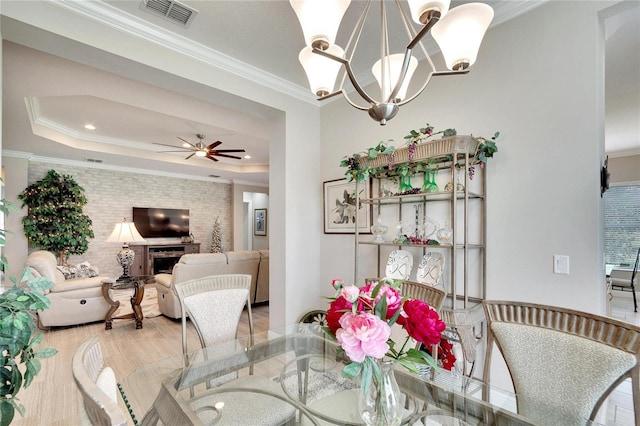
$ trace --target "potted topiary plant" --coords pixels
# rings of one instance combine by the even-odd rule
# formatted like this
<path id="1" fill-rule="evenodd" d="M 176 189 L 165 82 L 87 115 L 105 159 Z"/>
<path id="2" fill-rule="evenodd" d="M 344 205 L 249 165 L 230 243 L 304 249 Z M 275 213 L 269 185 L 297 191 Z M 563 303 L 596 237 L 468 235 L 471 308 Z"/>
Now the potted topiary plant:
<path id="1" fill-rule="evenodd" d="M 58 258 L 60 265 L 65 265 L 69 255 L 86 253 L 88 246 L 88 239 L 94 237 L 91 219 L 83 213 L 83 206 L 88 203 L 82 187 L 69 175 L 60 175 L 54 170 L 50 170 L 44 178 L 27 187 L 18 197 L 28 209 L 28 213 L 22 220 L 24 232 L 31 246 L 40 248 L 53 252 Z"/>
<path id="2" fill-rule="evenodd" d="M 9 277 L 13 284 L 10 288 L 1 288 L 0 296 L 0 426 L 8 425 L 13 421 L 16 409 L 23 417 L 25 413 L 24 405 L 20 404 L 17 395 L 22 388 L 27 388 L 41 369 L 40 359 L 54 356 L 58 351 L 52 348 L 37 348 L 43 340 L 43 333 L 36 333 L 36 324 L 35 311 L 49 308 L 50 302 L 44 292 L 54 284 L 48 279 L 43 277 L 33 278 L 26 267 L 19 282 L 13 277 Z M 0 211 L 5 217 L 14 206 L 4 199 L 0 199 Z M 1 271 L 7 271 L 7 261 L 3 253 L 0 257 Z M 6 229 L 0 229 L 0 245 L 4 245 L 6 241 Z"/>

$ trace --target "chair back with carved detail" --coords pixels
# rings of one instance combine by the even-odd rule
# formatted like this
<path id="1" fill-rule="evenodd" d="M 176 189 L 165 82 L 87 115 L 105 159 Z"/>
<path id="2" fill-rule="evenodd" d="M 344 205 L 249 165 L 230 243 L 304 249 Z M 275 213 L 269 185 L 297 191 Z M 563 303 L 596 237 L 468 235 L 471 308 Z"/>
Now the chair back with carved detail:
<path id="1" fill-rule="evenodd" d="M 557 307 L 510 301 L 485 301 L 483 302 L 487 323 L 487 352 L 485 357 L 484 380 L 489 384 L 492 352 L 494 342 L 501 352 L 511 376 L 517 399 L 518 413 L 540 424 L 585 424 L 588 419 L 593 420 L 604 400 L 624 380 L 631 378 L 636 425 L 640 420 L 640 327 L 610 318 L 584 312 Z"/>

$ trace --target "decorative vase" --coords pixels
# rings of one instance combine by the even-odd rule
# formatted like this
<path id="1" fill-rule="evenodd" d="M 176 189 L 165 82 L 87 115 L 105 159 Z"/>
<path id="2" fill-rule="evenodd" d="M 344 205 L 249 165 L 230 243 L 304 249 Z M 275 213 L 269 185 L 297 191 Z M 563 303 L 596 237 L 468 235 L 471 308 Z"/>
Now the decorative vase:
<path id="1" fill-rule="evenodd" d="M 439 192 L 439 188 L 436 182 L 436 179 L 435 179 L 437 172 L 437 170 L 432 170 L 431 172 L 430 170 L 431 176 L 431 184 L 427 192 Z"/>
<path id="2" fill-rule="evenodd" d="M 381 217 L 379 214 L 378 217 L 376 225 L 372 226 L 371 231 L 374 236 L 375 236 L 373 242 L 378 243 L 384 243 L 384 239 L 383 237 L 386 233 L 388 229 L 388 227 L 382 224 Z"/>
<path id="3" fill-rule="evenodd" d="M 366 425 L 373 426 L 396 426 L 401 424 L 403 409 L 401 402 L 401 394 L 395 378 L 394 371 L 395 361 L 388 361 L 376 360 L 381 374 L 379 378 L 373 373 L 371 382 L 366 389 L 361 386 L 358 401 L 361 418 Z"/>
<path id="4" fill-rule="evenodd" d="M 421 191 L 426 193 L 429 192 L 438 192 L 439 188 L 435 181 L 435 177 L 437 172 L 436 170 L 426 170 L 425 173 L 425 180 L 421 188 Z"/>
<path id="5" fill-rule="evenodd" d="M 421 191 L 425 193 L 428 192 L 429 192 L 432 182 L 431 181 L 431 174 L 428 170 L 424 172 L 425 178 L 423 184 L 421 188 Z"/>
<path id="6" fill-rule="evenodd" d="M 445 221 L 445 223 L 444 227 L 438 230 L 437 235 L 438 240 L 442 243 L 447 243 L 451 242 L 452 238 L 453 231 L 448 225 L 447 221 Z"/>
<path id="7" fill-rule="evenodd" d="M 400 175 L 399 192 L 401 193 L 412 190 L 413 188 L 411 182 L 411 176 L 407 175 Z"/>

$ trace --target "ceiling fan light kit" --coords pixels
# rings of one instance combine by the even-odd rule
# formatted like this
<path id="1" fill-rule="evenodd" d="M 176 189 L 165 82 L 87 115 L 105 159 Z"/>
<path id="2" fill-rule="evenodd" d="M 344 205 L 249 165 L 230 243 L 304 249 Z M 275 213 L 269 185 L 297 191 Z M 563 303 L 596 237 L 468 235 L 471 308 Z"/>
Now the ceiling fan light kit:
<path id="1" fill-rule="evenodd" d="M 312 92 L 322 100 L 341 94 L 355 108 L 368 112 L 371 117 L 383 125 L 397 114 L 399 107 L 411 101 L 424 91 L 433 76 L 465 74 L 474 63 L 483 37 L 493 17 L 493 9 L 484 3 L 468 3 L 449 10 L 450 0 L 407 0 L 411 17 L 418 26 L 418 30 L 413 26 L 400 0 L 394 1 L 408 38 L 404 53 L 390 53 L 387 14 L 387 1 L 380 0 L 380 59 L 371 68 L 380 88 L 380 98 L 376 100 L 366 92 L 358 82 L 351 66 L 360 37 L 374 0 L 368 0 L 354 28 L 344 49 L 335 44 L 336 35 L 351 0 L 289 0 L 297 16 L 303 31 L 306 47 L 299 53 L 299 59 L 307 75 Z M 421 50 L 430 69 L 426 74 L 422 86 L 414 93 L 407 97 L 407 91 L 413 74 L 418 66 L 418 60 L 411 54 L 418 46 Z M 438 71 L 422 43 L 422 39 L 430 30 L 445 59 L 448 71 Z M 351 100 L 344 87 L 347 76 L 359 96 L 369 105 L 363 106 Z M 338 88 L 333 91 L 340 68 L 344 70 Z"/>
<path id="2" fill-rule="evenodd" d="M 206 138 L 204 134 L 195 134 L 199 141 L 194 144 L 180 137 L 177 138 L 183 142 L 182 146 L 176 146 L 167 144 L 157 143 L 156 144 L 180 149 L 180 151 L 161 151 L 164 152 L 177 152 L 192 151 L 185 159 L 187 160 L 194 156 L 201 157 L 205 157 L 215 162 L 219 161 L 217 157 L 222 157 L 241 160 L 242 157 L 227 154 L 230 153 L 240 153 L 246 151 L 243 149 L 215 149 L 223 143 L 220 140 L 207 145 L 202 141 Z"/>

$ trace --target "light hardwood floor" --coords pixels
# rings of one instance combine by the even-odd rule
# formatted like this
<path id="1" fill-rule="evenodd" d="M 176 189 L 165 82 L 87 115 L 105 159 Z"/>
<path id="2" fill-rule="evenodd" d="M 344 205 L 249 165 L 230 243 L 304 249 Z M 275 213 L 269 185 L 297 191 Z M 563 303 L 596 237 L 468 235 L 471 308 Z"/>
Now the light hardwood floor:
<path id="1" fill-rule="evenodd" d="M 23 389 L 19 395 L 20 402 L 25 405 L 26 413 L 24 418 L 17 413 L 12 424 L 19 425 L 55 425 L 66 426 L 79 424 L 79 407 L 80 395 L 73 380 L 71 369 L 71 360 L 76 349 L 82 342 L 95 335 L 99 336 L 106 364 L 113 368 L 117 379 L 121 380 L 131 373 L 136 367 L 172 356 L 181 354 L 181 324 L 179 320 L 172 320 L 162 316 L 152 318 L 145 318 L 142 329 L 136 330 L 134 320 L 114 320 L 113 330 L 104 330 L 104 321 L 75 327 L 53 329 L 45 332 L 42 347 L 54 347 L 59 351 L 56 356 L 42 361 L 42 370 L 28 389 Z M 269 330 L 269 313 L 267 304 L 253 308 L 254 327 L 256 332 Z M 189 321 L 188 336 L 189 348 L 198 349 L 200 345 L 195 329 Z M 249 335 L 246 313 L 243 313 L 239 327 L 238 336 Z"/>

